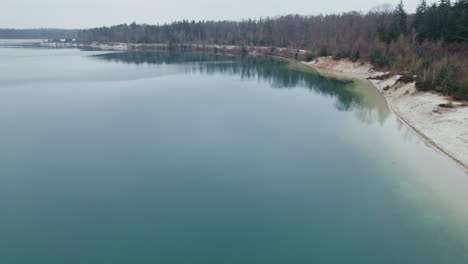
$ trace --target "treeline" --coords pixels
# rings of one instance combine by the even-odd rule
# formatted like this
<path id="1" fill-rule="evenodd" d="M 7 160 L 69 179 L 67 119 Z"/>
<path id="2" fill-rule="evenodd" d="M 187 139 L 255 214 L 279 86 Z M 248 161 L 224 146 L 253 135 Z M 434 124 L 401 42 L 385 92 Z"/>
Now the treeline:
<path id="1" fill-rule="evenodd" d="M 75 39 L 77 36 L 79 30 L 59 29 L 0 29 L 0 39 Z"/>
<path id="2" fill-rule="evenodd" d="M 354 61 L 362 59 L 371 61 L 376 67 L 389 70 L 395 73 L 404 74 L 403 81 L 412 81 L 415 75 L 418 88 L 422 90 L 433 89 L 456 98 L 468 100 L 468 71 L 467 67 L 468 49 L 468 0 L 459 0 L 455 3 L 445 0 L 429 5 L 423 0 L 419 5 L 415 14 L 407 14 L 401 1 L 395 9 L 388 5 L 379 6 L 366 13 L 358 12 L 349 12 L 340 14 L 309 16 L 292 15 L 254 20 L 232 21 L 189 21 L 185 20 L 163 25 L 140 25 L 136 23 L 82 30 L 78 34 L 78 41 L 89 42 L 165 43 L 170 44 L 215 44 L 220 45 L 281 47 L 296 50 L 302 49 L 308 51 L 308 60 L 318 56 L 332 56 L 336 59 L 349 58 Z"/>

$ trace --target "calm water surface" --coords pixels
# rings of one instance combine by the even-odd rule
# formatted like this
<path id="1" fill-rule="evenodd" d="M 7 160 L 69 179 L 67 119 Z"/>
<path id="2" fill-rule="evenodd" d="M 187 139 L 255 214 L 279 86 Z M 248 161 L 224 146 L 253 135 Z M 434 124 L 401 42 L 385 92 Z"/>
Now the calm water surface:
<path id="1" fill-rule="evenodd" d="M 48 49 L 17 41 L 0 41 L 0 263 L 16 264 L 37 263 L 296 263 L 444 263 L 457 264 L 468 263 L 468 175 L 450 160 L 427 146 L 389 111 L 385 101 L 369 83 L 345 82 L 328 79 L 298 65 L 263 57 L 237 57 L 197 53 L 82 51 L 75 49 Z"/>

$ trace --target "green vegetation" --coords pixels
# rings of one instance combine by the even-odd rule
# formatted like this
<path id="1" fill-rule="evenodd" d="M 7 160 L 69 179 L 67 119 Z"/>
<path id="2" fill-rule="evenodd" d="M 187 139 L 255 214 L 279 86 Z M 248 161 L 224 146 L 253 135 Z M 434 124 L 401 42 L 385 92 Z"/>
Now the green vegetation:
<path id="1" fill-rule="evenodd" d="M 373 50 L 375 51 L 372 51 L 369 58 L 371 63 L 376 66 L 380 68 L 382 68 L 388 65 L 389 61 L 389 60 L 386 55 L 384 55 L 382 51 L 378 50 Z"/>
<path id="2" fill-rule="evenodd" d="M 333 59 L 335 60 L 339 60 L 345 58 L 350 58 L 350 52 L 348 51 L 340 51 L 338 52 L 333 55 Z"/>
<path id="3" fill-rule="evenodd" d="M 305 61 L 310 62 L 308 61 L 312 61 L 315 57 L 312 53 L 308 52 L 310 53 L 307 53 L 305 57 Z"/>
<path id="4" fill-rule="evenodd" d="M 439 104 L 440 107 L 449 108 L 454 108 L 454 107 L 453 103 L 450 102 L 448 103 Z"/>
<path id="5" fill-rule="evenodd" d="M 360 51 L 358 50 L 357 49 L 351 58 L 352 61 L 355 62 L 360 59 Z"/>
<path id="6" fill-rule="evenodd" d="M 411 72 L 407 72 L 405 73 L 400 77 L 399 81 L 405 83 L 410 83 L 415 81 L 414 74 L 413 76 Z"/>
<path id="7" fill-rule="evenodd" d="M 376 68 L 403 75 L 400 81 L 407 82 L 416 81 L 417 88 L 421 90 L 434 90 L 461 100 L 468 100 L 468 0 L 459 0 L 453 4 L 448 0 L 442 0 L 431 5 L 422 0 L 414 14 L 407 14 L 402 1 L 394 9 L 386 5 L 375 8 L 366 14 L 354 11 L 340 14 L 311 16 L 292 15 L 254 20 L 232 21 L 182 21 L 161 25 L 139 25 L 135 23 L 83 30 L 78 33 L 78 41 L 89 42 L 166 43 L 171 47 L 175 44 L 198 44 L 202 46 L 206 44 L 227 45 L 240 47 L 240 54 L 247 54 L 251 47 L 272 47 L 264 49 L 264 54 L 300 59 L 311 60 L 318 56 L 331 56 L 336 60 L 347 58 L 353 61 L 363 60 L 370 61 Z"/>
<path id="8" fill-rule="evenodd" d="M 322 47 L 320 50 L 319 54 L 318 55 L 322 57 L 327 56 L 328 56 L 328 52 L 327 47 Z"/>

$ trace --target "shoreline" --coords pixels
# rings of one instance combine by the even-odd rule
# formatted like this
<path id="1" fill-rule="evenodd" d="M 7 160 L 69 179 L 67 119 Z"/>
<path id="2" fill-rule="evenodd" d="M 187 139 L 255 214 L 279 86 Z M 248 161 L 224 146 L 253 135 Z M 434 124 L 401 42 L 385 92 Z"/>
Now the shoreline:
<path id="1" fill-rule="evenodd" d="M 245 47 L 225 45 L 183 44 L 175 45 L 152 43 L 147 44 L 129 43 L 116 43 L 42 42 L 41 46 L 56 48 L 92 48 L 102 50 L 127 51 L 166 50 L 172 47 L 181 50 L 195 50 L 215 52 L 226 54 L 235 54 L 262 55 L 290 59 L 316 70 L 322 75 L 339 75 L 334 77 L 345 79 L 357 79 L 370 82 L 384 97 L 390 110 L 403 123 L 419 136 L 423 142 L 435 150 L 451 159 L 468 173 L 468 107 L 462 107 L 461 103 L 453 102 L 455 108 L 441 108 L 439 104 L 450 102 L 445 96 L 434 93 L 417 91 L 414 82 L 405 84 L 397 82 L 400 76 L 394 75 L 382 80 L 372 79 L 374 77 L 382 75 L 386 72 L 375 71 L 369 62 L 353 62 L 348 59 L 334 60 L 330 57 L 320 57 L 306 63 L 307 51 L 298 49 L 263 47 Z"/>
<path id="2" fill-rule="evenodd" d="M 105 43 L 93 42 L 89 43 L 77 42 L 41 42 L 40 45 L 45 47 L 54 48 L 84 48 L 101 50 L 126 51 L 149 51 L 168 50 L 173 49 L 183 51 L 202 51 L 226 54 L 229 55 L 238 55 L 242 54 L 255 56 L 260 55 L 279 57 L 301 61 L 305 60 L 307 58 L 308 50 L 279 47 L 261 46 L 241 46 L 229 45 L 207 44 L 179 44 L 157 43 L 123 43 L 115 42 Z"/>
<path id="3" fill-rule="evenodd" d="M 382 95 L 386 100 L 389 108 L 399 120 L 412 130 L 430 147 L 453 160 L 459 166 L 468 173 L 468 107 L 464 107 L 461 103 L 453 102 L 455 108 L 443 108 L 438 105 L 442 103 L 446 103 L 450 101 L 444 96 L 434 93 L 417 91 L 414 82 L 405 84 L 397 82 L 400 76 L 391 76 L 384 80 L 371 79 L 374 77 L 383 75 L 385 72 L 374 71 L 372 66 L 368 63 L 353 62 L 346 59 L 336 61 L 329 57 L 321 57 L 310 62 L 302 62 L 302 64 L 313 68 L 323 75 L 332 74 L 339 78 L 348 79 L 357 79 L 370 82 Z"/>

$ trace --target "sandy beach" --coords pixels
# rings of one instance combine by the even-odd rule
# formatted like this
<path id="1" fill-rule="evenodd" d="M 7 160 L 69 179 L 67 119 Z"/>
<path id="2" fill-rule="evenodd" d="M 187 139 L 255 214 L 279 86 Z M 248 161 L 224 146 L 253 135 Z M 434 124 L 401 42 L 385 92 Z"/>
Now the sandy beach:
<path id="1" fill-rule="evenodd" d="M 415 83 L 408 83 L 406 84 L 398 82 L 399 76 L 392 76 L 384 80 L 368 79 L 384 74 L 384 72 L 375 71 L 370 63 L 353 62 L 346 59 L 336 61 L 329 57 L 322 57 L 310 62 L 303 62 L 304 64 L 314 68 L 320 72 L 325 74 L 330 73 L 337 73 L 343 78 L 352 78 L 370 81 L 382 94 L 387 100 L 390 109 L 407 125 L 411 128 L 426 142 L 435 149 L 445 154 L 454 160 L 468 172 L 468 108 L 459 102 L 453 102 L 454 108 L 448 108 L 440 107 L 439 104 L 450 102 L 449 98 L 436 93 L 416 91 Z"/>

